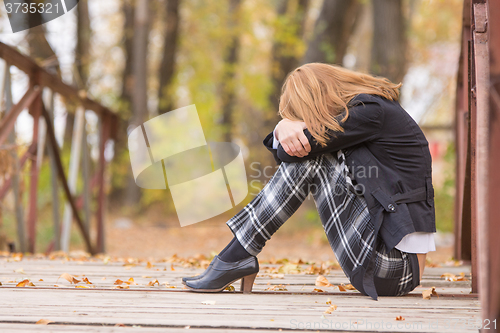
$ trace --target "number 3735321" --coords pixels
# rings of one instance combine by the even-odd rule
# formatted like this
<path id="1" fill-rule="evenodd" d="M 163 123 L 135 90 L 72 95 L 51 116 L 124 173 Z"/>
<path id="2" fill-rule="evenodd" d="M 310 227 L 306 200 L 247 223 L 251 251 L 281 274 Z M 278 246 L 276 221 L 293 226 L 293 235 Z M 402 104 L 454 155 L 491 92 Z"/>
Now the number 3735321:
<path id="1" fill-rule="evenodd" d="M 35 12 L 51 14 L 55 13 L 59 13 L 59 3 L 54 4 L 50 3 L 46 3 L 46 4 L 42 2 L 38 3 L 25 3 L 21 2 L 17 3 L 4 3 L 8 14 L 15 13 L 37 13 Z"/>

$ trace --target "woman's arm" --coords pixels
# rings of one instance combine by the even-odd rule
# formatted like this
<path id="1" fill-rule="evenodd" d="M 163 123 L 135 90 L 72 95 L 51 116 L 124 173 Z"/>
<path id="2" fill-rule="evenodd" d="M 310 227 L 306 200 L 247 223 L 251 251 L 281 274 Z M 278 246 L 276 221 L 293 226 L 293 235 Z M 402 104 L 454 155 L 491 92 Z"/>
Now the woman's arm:
<path id="1" fill-rule="evenodd" d="M 297 121 L 293 121 L 286 119 L 284 119 L 279 122 L 274 131 L 274 135 L 281 145 L 283 150 L 290 156 L 303 157 L 308 155 L 311 150 L 310 143 L 303 130 L 306 130 L 306 126 L 304 122 Z"/>
<path id="2" fill-rule="evenodd" d="M 383 118 L 382 109 L 378 103 L 370 101 L 365 102 L 349 109 L 349 117 L 342 125 L 344 132 L 329 132 L 330 138 L 324 147 L 317 143 L 308 130 L 302 128 L 300 122 L 295 122 L 288 120 L 275 129 L 279 137 L 284 132 L 287 148 L 286 150 L 281 139 L 277 152 L 277 156 L 281 161 L 290 162 L 294 162 L 298 161 L 305 156 L 313 157 L 324 153 L 336 151 L 350 147 L 375 138 L 379 135 L 382 126 Z M 311 149 L 306 150 L 304 144 L 304 136 L 307 140 Z M 299 143 L 304 147 L 304 151 L 297 147 Z M 305 150 L 309 153 L 304 155 Z"/>

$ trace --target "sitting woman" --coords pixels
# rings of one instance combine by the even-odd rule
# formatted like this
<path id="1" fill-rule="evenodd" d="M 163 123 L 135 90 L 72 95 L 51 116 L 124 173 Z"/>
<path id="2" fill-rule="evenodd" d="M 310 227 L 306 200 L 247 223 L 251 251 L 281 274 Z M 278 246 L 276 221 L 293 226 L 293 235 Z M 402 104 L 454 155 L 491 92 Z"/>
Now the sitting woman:
<path id="1" fill-rule="evenodd" d="M 300 206 L 310 193 L 314 198 L 326 235 L 340 265 L 354 287 L 362 293 L 375 299 L 379 296 L 397 296 L 407 294 L 419 284 L 424 269 L 426 253 L 435 250 L 434 240 L 435 224 L 434 197 L 431 174 L 431 158 L 426 138 L 416 123 L 398 103 L 400 85 L 393 84 L 389 80 L 347 70 L 337 66 L 310 62 L 300 67 L 289 74 L 283 86 L 279 110 L 283 119 L 263 142 L 280 165 L 273 177 L 256 197 L 227 223 L 234 235 L 233 240 L 217 255 L 204 273 L 195 277 L 183 278 L 183 282 L 190 290 L 204 292 L 218 292 L 234 281 L 242 279 L 241 290 L 249 293 L 259 269 L 256 257 L 270 238 Z"/>

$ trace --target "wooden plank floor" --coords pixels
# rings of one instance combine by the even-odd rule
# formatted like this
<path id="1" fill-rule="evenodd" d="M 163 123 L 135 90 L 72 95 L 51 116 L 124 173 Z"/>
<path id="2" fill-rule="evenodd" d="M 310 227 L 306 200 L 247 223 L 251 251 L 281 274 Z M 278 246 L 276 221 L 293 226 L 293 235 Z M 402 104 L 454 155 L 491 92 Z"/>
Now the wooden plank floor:
<path id="1" fill-rule="evenodd" d="M 203 270 L 190 268 L 176 262 L 156 262 L 152 264 L 115 260 L 108 258 L 56 258 L 52 260 L 42 257 L 23 258 L 10 256 L 0 258 L 0 332 L 26 332 L 30 331 L 59 332 L 123 332 L 140 330 L 150 332 L 185 332 L 187 328 L 195 332 L 244 332 L 250 329 L 254 332 L 267 332 L 271 329 L 286 331 L 375 331 L 398 332 L 461 332 L 478 331 L 472 324 L 479 321 L 480 309 L 477 295 L 470 295 L 470 285 L 468 281 L 447 282 L 441 275 L 447 273 L 469 277 L 470 268 L 466 266 L 427 268 L 421 286 L 406 297 L 380 297 L 377 302 L 354 291 L 340 292 L 337 287 L 315 287 L 317 275 L 276 273 L 281 265 L 262 265 L 254 287 L 254 293 L 247 295 L 237 292 L 226 291 L 222 293 L 193 293 L 182 288 L 181 277 L 198 274 Z M 325 277 L 334 285 L 349 284 L 341 270 L 331 270 Z M 434 286 L 440 298 L 434 296 L 429 300 L 422 299 L 422 291 Z M 82 282 L 72 284 L 60 276 L 66 272 Z M 125 283 L 120 285 L 129 289 L 117 289 L 116 280 L 129 281 L 130 277 L 135 281 L 129 285 Z M 29 287 L 15 287 L 19 282 L 26 279 L 30 280 L 35 286 Z M 323 313 L 329 308 L 328 300 L 338 308 L 330 314 Z M 281 284 L 287 291 L 271 291 L 267 289 Z M 48 325 L 34 325 L 41 319 L 54 321 Z M 311 265 L 299 263 L 298 269 L 306 269 Z M 85 284 L 82 280 L 85 276 L 92 284 Z M 156 280 L 160 283 L 153 286 L 147 284 Z M 312 292 L 316 288 L 325 292 Z M 405 320 L 396 320 L 401 315 Z M 235 283 L 236 291 L 240 283 Z"/>

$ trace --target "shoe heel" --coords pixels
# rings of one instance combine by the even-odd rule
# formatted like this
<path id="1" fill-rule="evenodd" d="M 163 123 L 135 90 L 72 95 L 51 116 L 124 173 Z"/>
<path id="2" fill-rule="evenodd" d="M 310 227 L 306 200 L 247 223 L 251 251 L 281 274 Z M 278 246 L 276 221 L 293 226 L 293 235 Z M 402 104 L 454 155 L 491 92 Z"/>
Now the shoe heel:
<path id="1" fill-rule="evenodd" d="M 251 293 L 254 281 L 257 275 L 257 273 L 256 273 L 249 275 L 242 278 L 241 283 L 240 292 L 241 290 L 244 294 L 248 293 Z"/>

